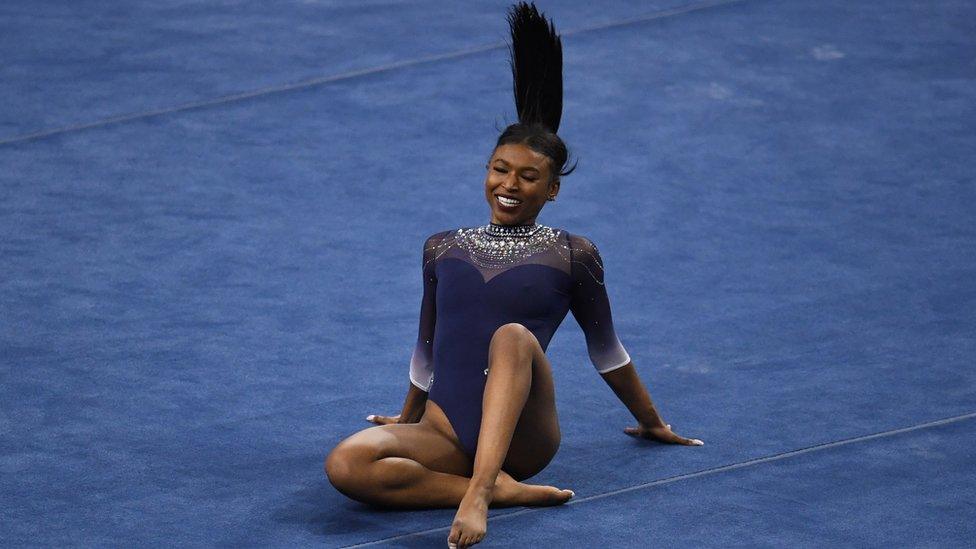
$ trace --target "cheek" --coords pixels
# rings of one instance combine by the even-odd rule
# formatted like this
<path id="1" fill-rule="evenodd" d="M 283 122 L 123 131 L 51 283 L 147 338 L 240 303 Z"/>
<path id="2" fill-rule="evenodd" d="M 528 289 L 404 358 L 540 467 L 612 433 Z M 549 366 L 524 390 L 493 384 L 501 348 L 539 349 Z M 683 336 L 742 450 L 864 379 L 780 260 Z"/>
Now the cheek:
<path id="1" fill-rule="evenodd" d="M 488 174 L 485 179 L 484 186 L 486 195 L 491 195 L 493 189 L 498 186 L 498 182 L 495 178 Z"/>
<path id="2" fill-rule="evenodd" d="M 492 172 L 487 175 L 486 180 L 486 185 L 493 186 L 497 185 L 504 181 L 504 174 L 499 174 L 495 172 Z"/>

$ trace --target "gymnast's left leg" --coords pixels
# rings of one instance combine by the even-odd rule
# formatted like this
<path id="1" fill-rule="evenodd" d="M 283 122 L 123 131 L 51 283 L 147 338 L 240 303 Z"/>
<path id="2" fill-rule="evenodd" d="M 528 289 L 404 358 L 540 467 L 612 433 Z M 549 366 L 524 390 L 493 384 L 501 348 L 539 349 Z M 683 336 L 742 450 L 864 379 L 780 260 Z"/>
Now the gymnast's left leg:
<path id="1" fill-rule="evenodd" d="M 481 541 L 486 533 L 488 506 L 491 502 L 493 487 L 502 468 L 515 479 L 522 480 L 537 473 L 548 464 L 558 449 L 560 438 L 550 364 L 534 334 L 520 323 L 508 323 L 494 331 L 489 348 L 489 371 L 482 403 L 482 417 L 472 476 L 454 519 L 448 541 L 451 546 L 464 547 Z M 574 495 L 572 491 L 553 488 L 553 504 L 564 503 Z"/>

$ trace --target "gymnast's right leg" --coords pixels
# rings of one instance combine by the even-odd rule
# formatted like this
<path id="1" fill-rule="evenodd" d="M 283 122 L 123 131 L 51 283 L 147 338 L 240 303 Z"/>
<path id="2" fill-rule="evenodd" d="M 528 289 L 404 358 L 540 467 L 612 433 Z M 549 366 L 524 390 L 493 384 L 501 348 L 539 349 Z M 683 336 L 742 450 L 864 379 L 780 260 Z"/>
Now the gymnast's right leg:
<path id="1" fill-rule="evenodd" d="M 367 428 L 345 439 L 332 450 L 325 462 L 325 472 L 334 487 L 348 497 L 374 506 L 400 508 L 457 508 L 468 489 L 473 463 L 463 451 L 442 410 L 433 401 L 428 401 L 425 415 L 420 423 L 385 425 Z M 552 487 L 525 484 L 517 481 L 501 470 L 493 488 L 492 506 L 501 507 L 519 505 L 532 506 L 558 504 L 558 491 Z"/>

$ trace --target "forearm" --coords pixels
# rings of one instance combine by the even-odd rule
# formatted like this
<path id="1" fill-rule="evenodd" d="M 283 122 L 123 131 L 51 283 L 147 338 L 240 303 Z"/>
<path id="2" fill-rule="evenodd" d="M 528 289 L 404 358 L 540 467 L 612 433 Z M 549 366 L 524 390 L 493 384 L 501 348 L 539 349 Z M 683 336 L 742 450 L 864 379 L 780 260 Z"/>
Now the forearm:
<path id="1" fill-rule="evenodd" d="M 649 427 L 656 427 L 665 425 L 654 405 L 648 392 L 641 381 L 634 366 L 632 362 L 626 365 L 601 375 L 616 395 L 638 421 L 642 425 Z"/>
<path id="2" fill-rule="evenodd" d="M 409 387 L 400 416 L 399 423 L 417 423 L 423 415 L 425 410 L 427 398 L 427 393 L 410 382 Z"/>

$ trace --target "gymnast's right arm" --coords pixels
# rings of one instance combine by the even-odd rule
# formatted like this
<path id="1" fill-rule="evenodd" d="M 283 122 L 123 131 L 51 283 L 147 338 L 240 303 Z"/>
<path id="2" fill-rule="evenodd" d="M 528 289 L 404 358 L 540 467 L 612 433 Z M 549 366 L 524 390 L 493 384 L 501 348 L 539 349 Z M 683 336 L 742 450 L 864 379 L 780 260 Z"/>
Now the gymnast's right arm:
<path id="1" fill-rule="evenodd" d="M 424 246 L 422 273 L 423 273 L 423 294 L 421 305 L 418 336 L 410 362 L 409 373 L 410 384 L 401 412 L 398 416 L 368 416 L 367 420 L 379 424 L 402 423 L 418 423 L 425 410 L 428 390 L 433 372 L 433 338 L 436 315 L 435 299 L 436 291 L 436 276 L 434 272 L 434 252 L 439 234 L 428 237 Z"/>

